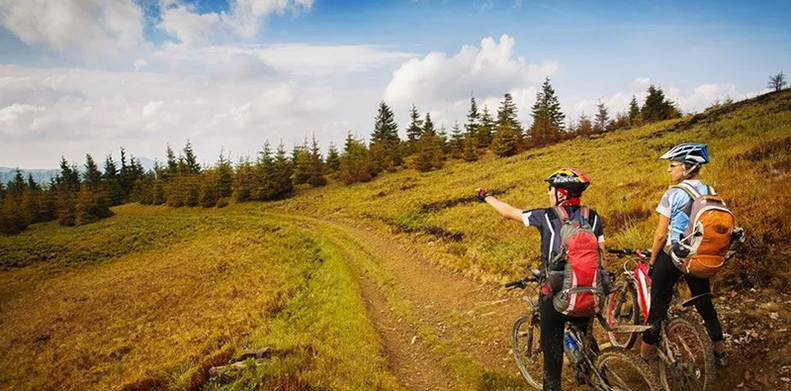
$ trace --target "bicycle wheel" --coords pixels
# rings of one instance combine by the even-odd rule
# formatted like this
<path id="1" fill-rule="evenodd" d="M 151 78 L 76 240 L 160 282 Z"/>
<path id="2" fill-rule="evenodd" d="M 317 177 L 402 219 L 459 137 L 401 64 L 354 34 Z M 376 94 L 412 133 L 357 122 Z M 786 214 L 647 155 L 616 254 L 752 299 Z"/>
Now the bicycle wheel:
<path id="1" fill-rule="evenodd" d="M 596 369 L 606 384 L 599 388 L 604 390 L 621 391 L 657 391 L 662 390 L 661 385 L 655 372 L 651 369 L 649 365 L 636 354 L 623 348 L 609 347 L 602 350 L 596 362 Z"/>
<path id="2" fill-rule="evenodd" d="M 515 322 L 512 329 L 512 349 L 514 357 L 521 374 L 530 385 L 538 389 L 542 389 L 543 377 L 543 352 L 540 345 L 540 322 L 536 312 L 519 317 Z"/>
<path id="3" fill-rule="evenodd" d="M 636 290 L 632 284 L 627 284 L 625 287 L 614 292 L 609 296 L 606 315 L 607 322 L 609 326 L 637 325 L 641 324 L 639 303 Z M 609 330 L 608 335 L 610 341 L 613 346 L 629 349 L 633 346 L 639 333 L 620 333 Z"/>
<path id="4" fill-rule="evenodd" d="M 673 360 L 662 373 L 663 377 L 662 381 L 672 390 L 699 391 L 706 391 L 713 379 L 714 365 L 713 351 L 708 336 L 698 322 L 694 322 L 678 316 L 666 323 L 665 332 L 669 350 L 666 354 Z"/>

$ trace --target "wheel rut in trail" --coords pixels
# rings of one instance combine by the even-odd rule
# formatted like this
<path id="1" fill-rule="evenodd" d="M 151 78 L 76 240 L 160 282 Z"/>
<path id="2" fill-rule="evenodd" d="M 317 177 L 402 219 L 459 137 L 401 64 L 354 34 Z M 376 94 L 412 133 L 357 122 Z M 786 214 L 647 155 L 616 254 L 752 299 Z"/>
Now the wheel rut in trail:
<path id="1" fill-rule="evenodd" d="M 477 282 L 435 267 L 419 253 L 394 241 L 387 240 L 381 233 L 360 228 L 344 223 L 294 216 L 282 216 L 325 228 L 322 235 L 334 242 L 347 242 L 346 248 L 353 243 L 354 253 L 363 250 L 376 268 L 385 269 L 392 279 L 386 283 L 390 292 L 396 292 L 402 301 L 407 302 L 411 316 L 407 319 L 393 307 L 382 287 L 382 282 L 361 273 L 361 288 L 370 316 L 382 338 L 392 371 L 407 389 L 442 389 L 447 386 L 451 389 L 488 389 L 485 379 L 469 378 L 470 373 L 458 373 L 451 362 L 461 357 L 477 366 L 491 377 L 507 378 L 511 384 L 522 382 L 510 351 L 510 331 L 513 320 L 526 310 L 526 304 L 517 297 L 503 296 L 498 284 Z M 431 373 L 430 366 L 439 367 L 446 380 Z M 459 380 L 459 375 L 468 377 Z"/>
<path id="2" fill-rule="evenodd" d="M 357 277 L 361 292 L 362 300 L 370 320 L 381 339 L 388 368 L 402 387 L 407 390 L 454 390 L 463 388 L 457 384 L 454 376 L 442 362 L 442 356 L 433 351 L 433 347 L 421 338 L 416 338 L 420 333 L 417 326 L 397 310 L 380 285 L 366 261 L 373 258 L 356 237 L 325 222 L 311 219 L 307 221 L 311 226 L 324 228 L 318 234 L 327 239 L 340 250 L 344 257 L 349 261 L 349 265 Z M 305 219 L 288 216 L 290 220 L 306 221 Z"/>
<path id="3" fill-rule="evenodd" d="M 526 303 L 516 298 L 500 296 L 498 284 L 486 284 L 466 279 L 459 275 L 438 269 L 416 251 L 407 249 L 395 242 L 386 239 L 377 233 L 343 224 L 344 229 L 363 241 L 386 262 L 404 295 L 412 304 L 413 312 L 423 326 L 428 327 L 456 352 L 465 354 L 485 368 L 515 374 L 517 370 L 510 353 L 510 333 L 513 320 L 526 310 Z"/>
<path id="4" fill-rule="evenodd" d="M 382 339 L 388 364 L 388 369 L 396 378 L 401 386 L 408 390 L 451 390 L 456 388 L 452 376 L 443 367 L 440 360 L 422 340 L 412 343 L 412 338 L 419 333 L 415 326 L 403 319 L 389 307 L 386 296 L 381 292 L 376 284 L 369 278 L 362 276 L 360 284 L 366 310 L 370 315 L 375 328 Z"/>

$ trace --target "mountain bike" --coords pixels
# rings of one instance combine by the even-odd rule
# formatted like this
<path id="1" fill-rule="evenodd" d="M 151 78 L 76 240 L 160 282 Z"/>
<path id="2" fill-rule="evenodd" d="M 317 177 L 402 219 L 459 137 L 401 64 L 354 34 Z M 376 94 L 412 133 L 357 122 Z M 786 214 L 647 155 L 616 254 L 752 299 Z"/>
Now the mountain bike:
<path id="1" fill-rule="evenodd" d="M 564 349 L 576 380 L 578 384 L 586 384 L 588 389 L 598 391 L 659 391 L 661 387 L 656 374 L 637 354 L 619 347 L 606 347 L 600 350 L 590 332 L 592 325 L 583 330 L 568 321 L 565 325 L 564 340 Z M 538 306 L 539 294 L 543 280 L 540 270 L 531 270 L 532 276 L 505 284 L 506 288 L 532 289 L 533 294 L 525 297 L 529 304 L 529 311 L 514 322 L 512 329 L 512 344 L 513 354 L 521 374 L 528 383 L 537 389 L 542 389 L 544 372 L 543 367 L 544 358 L 540 340 L 541 321 Z M 624 332 L 639 332 L 651 327 L 648 326 L 630 325 L 619 327 Z M 600 323 L 608 330 L 614 330 L 606 324 L 603 317 L 599 316 Z"/>
<path id="2" fill-rule="evenodd" d="M 713 294 L 707 293 L 682 301 L 676 285 L 673 300 L 677 305 L 671 307 L 671 316 L 669 321 L 663 322 L 657 353 L 659 361 L 659 377 L 664 390 L 669 391 L 683 390 L 696 391 L 705 391 L 713 378 L 714 364 L 713 351 L 708 340 L 708 336 L 699 323 L 680 315 L 682 310 L 713 298 Z M 648 265 L 646 260 L 650 255 L 649 251 L 626 249 L 612 249 L 607 251 L 620 257 L 628 257 L 621 280 L 615 283 L 616 289 L 609 295 L 606 310 L 606 318 L 608 326 L 615 327 L 623 325 L 641 325 L 647 323 L 651 302 L 650 292 L 651 280 L 648 274 Z M 614 333 L 608 330 L 608 335 L 612 345 L 628 349 L 633 347 L 639 333 Z"/>

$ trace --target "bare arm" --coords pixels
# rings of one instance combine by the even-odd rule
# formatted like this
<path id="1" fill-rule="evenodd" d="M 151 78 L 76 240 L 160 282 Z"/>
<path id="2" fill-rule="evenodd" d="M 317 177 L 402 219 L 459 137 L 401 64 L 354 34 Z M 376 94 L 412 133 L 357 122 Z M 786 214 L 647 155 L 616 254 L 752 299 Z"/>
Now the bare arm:
<path id="1" fill-rule="evenodd" d="M 517 221 L 522 222 L 522 216 L 523 210 L 517 209 L 506 203 L 498 200 L 492 196 L 487 196 L 484 201 L 494 208 L 502 217 L 513 220 Z"/>
<path id="2" fill-rule="evenodd" d="M 657 257 L 662 250 L 665 245 L 666 241 L 666 237 L 668 230 L 670 219 L 663 215 L 659 215 L 659 222 L 656 229 L 652 249 L 650 264 L 653 265 L 655 262 Z"/>

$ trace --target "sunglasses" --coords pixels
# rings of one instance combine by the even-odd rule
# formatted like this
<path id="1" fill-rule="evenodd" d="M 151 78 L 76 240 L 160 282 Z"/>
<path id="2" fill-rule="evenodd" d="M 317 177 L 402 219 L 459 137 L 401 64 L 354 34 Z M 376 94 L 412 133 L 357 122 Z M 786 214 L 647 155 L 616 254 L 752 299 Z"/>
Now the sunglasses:
<path id="1" fill-rule="evenodd" d="M 682 163 L 670 163 L 669 166 L 670 168 L 674 168 L 682 165 Z"/>

